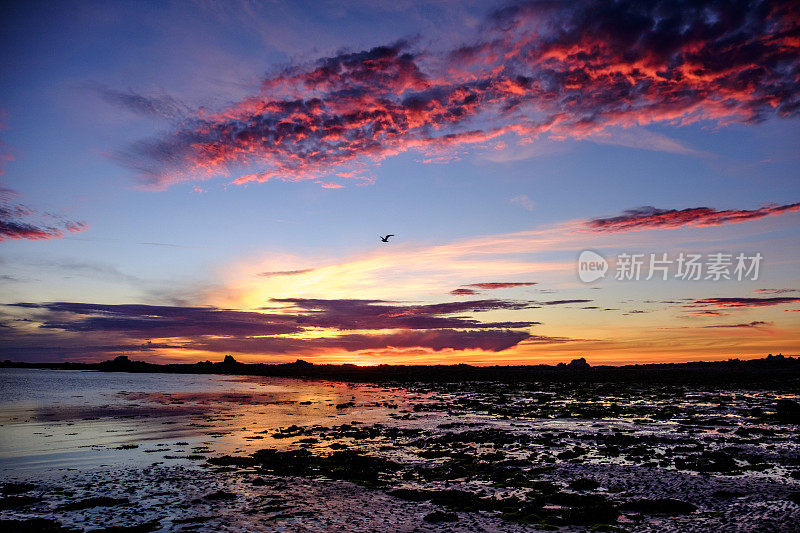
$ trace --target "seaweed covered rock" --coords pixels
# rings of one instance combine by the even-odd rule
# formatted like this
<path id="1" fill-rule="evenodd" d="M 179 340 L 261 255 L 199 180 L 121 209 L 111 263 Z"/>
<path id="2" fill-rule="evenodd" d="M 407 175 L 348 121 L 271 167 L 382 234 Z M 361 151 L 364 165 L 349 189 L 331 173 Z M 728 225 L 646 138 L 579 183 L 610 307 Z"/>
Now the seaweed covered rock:
<path id="1" fill-rule="evenodd" d="M 20 533 L 78 533 L 82 530 L 76 528 L 66 527 L 56 520 L 41 518 L 31 518 L 22 520 L 0 520 L 0 530 L 9 532 Z"/>
<path id="2" fill-rule="evenodd" d="M 779 421 L 796 424 L 800 424 L 800 405 L 798 402 L 788 399 L 779 399 L 776 404 L 776 415 Z"/>
<path id="3" fill-rule="evenodd" d="M 10 482 L 4 484 L 2 488 L 2 495 L 13 495 L 22 494 L 33 490 L 37 487 L 35 485 L 28 483 L 22 483 Z"/>
<path id="4" fill-rule="evenodd" d="M 468 491 L 455 489 L 444 489 L 440 490 L 426 489 L 415 489 L 401 488 L 388 492 L 391 496 L 410 501 L 429 501 L 434 504 L 443 506 L 453 511 L 481 511 L 500 510 L 504 505 L 504 501 L 493 498 L 482 496 L 476 493 Z"/>
<path id="5" fill-rule="evenodd" d="M 100 496 L 96 497 L 91 497 L 67 503 L 60 506 L 59 509 L 68 511 L 88 509 L 98 507 L 111 507 L 130 504 L 130 501 L 126 498 L 116 498 L 104 496 Z"/>
<path id="6" fill-rule="evenodd" d="M 458 516 L 454 513 L 439 511 L 435 511 L 426 515 L 423 519 L 427 522 L 434 523 L 453 522 L 458 521 Z"/>
<path id="7" fill-rule="evenodd" d="M 658 499 L 640 499 L 628 501 L 622 505 L 622 509 L 641 512 L 646 514 L 665 515 L 670 515 L 689 514 L 694 512 L 698 509 L 694 504 L 671 498 L 662 498 Z"/>
<path id="8" fill-rule="evenodd" d="M 393 461 L 370 455 L 354 450 L 335 451 L 328 455 L 317 455 L 306 449 L 292 450 L 260 449 L 248 457 L 234 456 L 225 456 L 207 459 L 210 464 L 220 466 L 257 467 L 266 472 L 284 476 L 303 476 L 320 475 L 366 485 L 375 485 L 381 483 L 383 475 L 398 471 L 402 466 Z"/>

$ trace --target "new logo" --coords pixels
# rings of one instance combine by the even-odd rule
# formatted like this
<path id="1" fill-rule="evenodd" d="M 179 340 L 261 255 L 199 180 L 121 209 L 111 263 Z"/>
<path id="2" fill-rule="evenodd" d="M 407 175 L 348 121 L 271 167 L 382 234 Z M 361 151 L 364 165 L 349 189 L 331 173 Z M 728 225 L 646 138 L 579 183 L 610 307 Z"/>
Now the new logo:
<path id="1" fill-rule="evenodd" d="M 585 283 L 590 283 L 595 281 L 604 277 L 608 269 L 608 264 L 605 258 L 599 254 L 590 250 L 585 250 L 580 253 L 578 260 L 578 276 L 581 281 Z"/>

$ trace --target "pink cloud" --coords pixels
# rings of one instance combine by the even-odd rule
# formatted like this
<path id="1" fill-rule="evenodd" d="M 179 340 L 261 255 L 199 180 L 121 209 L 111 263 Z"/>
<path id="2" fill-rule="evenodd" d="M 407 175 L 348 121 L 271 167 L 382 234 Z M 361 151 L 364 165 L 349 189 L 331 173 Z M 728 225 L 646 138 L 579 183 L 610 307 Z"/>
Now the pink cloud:
<path id="1" fill-rule="evenodd" d="M 432 162 L 467 145 L 491 142 L 502 147 L 507 135 L 526 141 L 548 134 L 555 138 L 583 138 L 609 129 L 660 123 L 679 125 L 706 120 L 722 125 L 734 122 L 755 122 L 772 116 L 795 117 L 800 107 L 797 73 L 800 43 L 795 36 L 800 26 L 797 6 L 788 0 L 743 3 L 737 16 L 730 16 L 728 7 L 715 4 L 680 4 L 664 19 L 661 4 L 586 0 L 571 3 L 537 2 L 510 5 L 489 15 L 479 32 L 466 38 L 471 44 L 441 54 L 404 42 L 323 58 L 309 64 L 294 65 L 262 81 L 260 91 L 218 111 L 188 114 L 169 136 L 136 144 L 125 156 L 147 187 L 162 188 L 178 182 L 239 174 L 234 183 L 314 179 L 347 171 L 352 164 L 369 165 L 410 150 L 421 152 Z"/>
<path id="2" fill-rule="evenodd" d="M 769 204 L 756 209 L 748 210 L 718 210 L 707 207 L 690 208 L 678 210 L 674 209 L 666 210 L 648 206 L 624 211 L 622 215 L 613 217 L 592 219 L 585 223 L 585 227 L 578 231 L 613 233 L 654 229 L 670 229 L 688 226 L 701 227 L 716 226 L 743 222 L 800 210 L 800 203 L 793 203 L 784 205 Z"/>
<path id="3" fill-rule="evenodd" d="M 451 291 L 450 290 L 450 294 L 462 296 L 467 295 L 473 295 L 477 294 L 477 291 L 471 289 L 465 288 L 458 288 Z"/>
<path id="4" fill-rule="evenodd" d="M 482 289 L 498 289 L 518 287 L 537 285 L 537 282 L 482 282 L 480 283 L 469 284 L 465 287 L 472 287 Z"/>
<path id="5" fill-rule="evenodd" d="M 21 239 L 32 240 L 45 240 L 61 238 L 68 233 L 78 233 L 88 229 L 88 225 L 83 222 L 64 221 L 60 227 L 43 225 L 26 221 L 25 218 L 36 214 L 34 210 L 19 204 L 0 204 L 0 241 Z"/>

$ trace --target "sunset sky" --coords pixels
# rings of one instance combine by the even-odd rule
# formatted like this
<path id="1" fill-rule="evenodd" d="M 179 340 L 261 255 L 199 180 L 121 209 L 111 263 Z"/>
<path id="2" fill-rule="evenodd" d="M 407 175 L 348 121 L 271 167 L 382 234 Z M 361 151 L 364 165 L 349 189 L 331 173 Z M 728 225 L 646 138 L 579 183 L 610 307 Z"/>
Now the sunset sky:
<path id="1" fill-rule="evenodd" d="M 220 360 L 226 353 L 246 362 L 452 363 L 496 364 L 553 363 L 584 357 L 592 364 L 728 359 L 800 353 L 800 8 L 795 1 L 528 2 L 360 1 L 196 2 L 4 2 L 0 15 L 0 358 L 22 361 L 97 361 L 123 354 L 152 362 Z M 704 269 L 697 280 L 678 277 L 678 263 L 647 280 L 650 254 L 669 260 L 698 253 Z M 605 277 L 587 284 L 578 277 L 578 255 L 591 249 L 610 263 Z M 641 278 L 619 280 L 620 254 L 644 254 Z M 758 272 L 737 280 L 735 258 L 762 256 Z M 707 269 L 715 253 L 731 259 L 724 276 Z"/>

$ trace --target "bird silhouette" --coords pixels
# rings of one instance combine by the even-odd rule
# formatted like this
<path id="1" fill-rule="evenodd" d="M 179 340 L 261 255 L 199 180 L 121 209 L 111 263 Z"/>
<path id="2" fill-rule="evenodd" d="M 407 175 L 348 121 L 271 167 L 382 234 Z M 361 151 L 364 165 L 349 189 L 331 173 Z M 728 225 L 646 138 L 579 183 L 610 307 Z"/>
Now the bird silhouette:
<path id="1" fill-rule="evenodd" d="M 389 238 L 395 235 L 391 234 L 388 234 L 385 236 L 381 236 L 380 239 L 383 242 L 388 242 Z"/>

